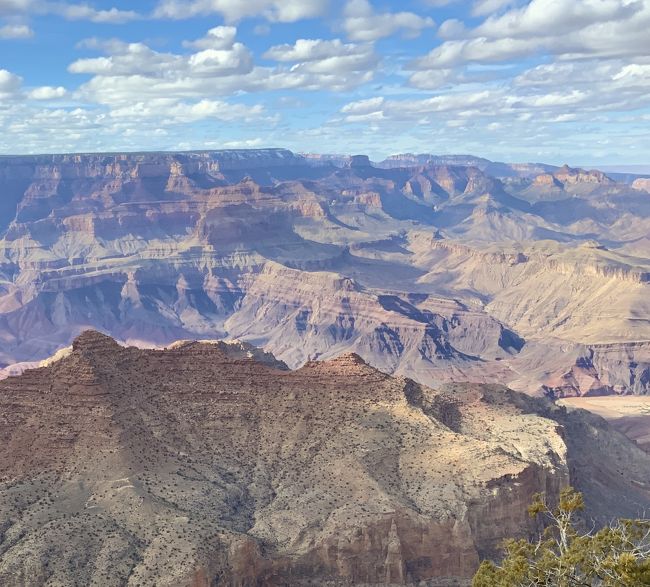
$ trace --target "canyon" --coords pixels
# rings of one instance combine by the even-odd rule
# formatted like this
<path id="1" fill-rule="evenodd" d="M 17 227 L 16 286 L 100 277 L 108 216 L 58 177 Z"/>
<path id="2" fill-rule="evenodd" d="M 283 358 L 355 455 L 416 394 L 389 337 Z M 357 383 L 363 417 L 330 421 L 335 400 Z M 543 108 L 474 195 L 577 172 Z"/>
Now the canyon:
<path id="1" fill-rule="evenodd" d="M 540 491 L 553 499 L 569 484 L 584 493 L 584 523 L 601 526 L 616 517 L 642 517 L 650 504 L 650 462 L 647 405 L 650 385 L 650 197 L 641 178 L 616 178 L 598 171 L 533 163 L 507 164 L 476 157 L 405 154 L 374 163 L 367 156 L 301 155 L 280 149 L 0 157 L 0 584 L 188 587 L 272 585 L 468 585 L 481 559 L 497 557 L 503 538 L 532 536 L 542 528 L 527 515 L 527 506 Z"/>
<path id="2" fill-rule="evenodd" d="M 375 164 L 365 157 L 299 155 L 280 149 L 193 152 L 9 156 L 0 157 L 0 371 L 3 377 L 17 374 L 65 348 L 82 331 L 93 327 L 131 345 L 164 347 L 179 339 L 242 340 L 273 353 L 291 368 L 353 352 L 377 368 L 431 386 L 451 382 L 499 383 L 533 395 L 560 396 L 646 394 L 650 388 L 650 199 L 641 178 L 630 184 L 615 180 L 601 172 L 539 164 L 504 164 L 469 156 L 399 155 Z"/>
<path id="3" fill-rule="evenodd" d="M 467 584 L 482 558 L 496 555 L 502 538 L 527 535 L 538 529 L 525 510 L 537 491 L 552 496 L 569 483 L 584 492 L 589 523 L 605 523 L 613 516 L 636 516 L 650 504 L 650 456 L 600 418 L 582 410 L 569 409 L 492 384 L 447 383 L 435 389 L 380 372 L 350 352 L 326 361 L 310 361 L 296 370 L 246 343 L 180 341 L 163 350 L 123 347 L 104 334 L 88 330 L 75 339 L 70 349 L 40 367 L 0 382 L 0 581 L 3 585 L 176 586 L 322 585 L 383 584 L 443 586 Z"/>

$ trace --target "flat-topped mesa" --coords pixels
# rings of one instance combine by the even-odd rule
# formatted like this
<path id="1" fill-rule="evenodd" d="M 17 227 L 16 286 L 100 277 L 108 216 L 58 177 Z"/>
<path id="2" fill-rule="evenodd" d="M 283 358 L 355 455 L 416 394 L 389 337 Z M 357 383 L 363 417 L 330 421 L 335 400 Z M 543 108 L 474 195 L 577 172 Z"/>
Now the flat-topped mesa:
<path id="1" fill-rule="evenodd" d="M 350 158 L 349 167 L 352 168 L 371 168 L 372 165 L 368 156 L 366 155 L 354 155 Z"/>

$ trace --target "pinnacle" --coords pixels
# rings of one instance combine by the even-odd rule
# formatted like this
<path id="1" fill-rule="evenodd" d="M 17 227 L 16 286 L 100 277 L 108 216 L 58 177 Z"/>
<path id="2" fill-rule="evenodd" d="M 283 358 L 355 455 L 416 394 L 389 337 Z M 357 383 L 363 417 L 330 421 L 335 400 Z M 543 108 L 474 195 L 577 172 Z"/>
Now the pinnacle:
<path id="1" fill-rule="evenodd" d="M 73 344 L 73 352 L 95 351 L 100 350 L 117 349 L 121 348 L 115 340 L 109 336 L 100 332 L 93 330 L 86 330 L 74 339 Z"/>

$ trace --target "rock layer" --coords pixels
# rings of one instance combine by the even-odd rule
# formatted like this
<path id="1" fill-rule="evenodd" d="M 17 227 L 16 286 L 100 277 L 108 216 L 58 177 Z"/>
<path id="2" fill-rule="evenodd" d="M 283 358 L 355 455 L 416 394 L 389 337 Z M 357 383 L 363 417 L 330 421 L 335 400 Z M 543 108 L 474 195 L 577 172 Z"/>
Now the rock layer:
<path id="1" fill-rule="evenodd" d="M 0 377 L 21 372 L 69 345 L 75 336 L 90 326 L 131 344 L 164 346 L 178 339 L 242 339 L 269 350 L 292 367 L 354 351 L 379 368 L 429 384 L 446 381 L 509 382 L 529 392 L 562 395 L 605 393 L 649 393 L 650 367 L 643 345 L 650 339 L 648 293 L 650 270 L 650 200 L 645 193 L 597 172 L 532 164 L 508 166 L 466 156 L 403 155 L 373 166 L 366 157 L 301 157 L 285 150 L 67 155 L 0 157 Z M 544 356 L 555 362 L 538 369 Z"/>

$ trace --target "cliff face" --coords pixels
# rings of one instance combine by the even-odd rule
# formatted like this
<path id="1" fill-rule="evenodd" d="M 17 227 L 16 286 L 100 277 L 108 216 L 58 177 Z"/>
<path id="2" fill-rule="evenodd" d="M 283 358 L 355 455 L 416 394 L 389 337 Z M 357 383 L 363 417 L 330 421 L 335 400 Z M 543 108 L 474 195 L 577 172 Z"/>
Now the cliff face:
<path id="1" fill-rule="evenodd" d="M 615 182 L 609 178 L 606 174 L 597 170 L 592 170 L 588 171 L 581 169 L 576 169 L 570 168 L 567 164 L 553 174 L 556 180 L 566 186 L 578 185 L 583 183 L 612 185 Z"/>
<path id="2" fill-rule="evenodd" d="M 83 329 L 94 326 L 132 344 L 163 346 L 177 339 L 241 338 L 269 350 L 292 367 L 353 351 L 375 366 L 429 384 L 440 381 L 513 382 L 533 371 L 541 375 L 526 384 L 532 393 L 551 383 L 533 365 L 519 361 L 527 343 L 546 343 L 550 355 L 556 338 L 577 345 L 626 344 L 650 340 L 650 323 L 640 318 L 648 313 L 650 200 L 641 192 L 592 172 L 532 165 L 519 168 L 517 182 L 501 182 L 484 160 L 468 157 L 403 156 L 380 168 L 362 156 L 336 165 L 276 149 L 246 151 L 64 155 L 0 157 L 0 377 L 19 372 L 67 346 Z M 646 360 L 634 350 L 621 364 L 597 361 L 595 374 L 603 389 L 646 394 L 650 389 Z M 534 186 L 531 169 L 553 173 L 553 182 L 572 181 L 570 188 Z M 583 393 L 598 388 L 575 376 L 571 388 Z M 552 373 L 579 369 L 559 356 Z"/>
<path id="3" fill-rule="evenodd" d="M 566 411 L 494 386 L 452 386 L 437 392 L 405 379 L 394 379 L 367 366 L 356 354 L 291 370 L 241 345 L 182 342 L 164 351 L 123 348 L 104 335 L 88 331 L 76 339 L 69 354 L 51 364 L 0 383 L 0 583 L 8 586 L 45 584 L 124 585 L 244 585 L 359 584 L 432 584 L 470 577 L 482 556 L 492 553 L 502 538 L 531 530 L 525 506 L 538 490 L 554 495 L 569 482 L 581 486 L 595 471 L 565 427 Z M 605 517 L 647 506 L 648 456 L 609 428 L 579 415 L 572 425 L 585 439 L 598 428 L 600 478 L 612 477 L 612 503 L 595 491 L 588 495 L 589 514 Z M 632 469 L 638 484 L 628 488 Z"/>

